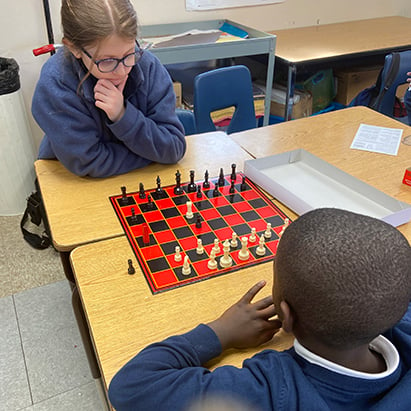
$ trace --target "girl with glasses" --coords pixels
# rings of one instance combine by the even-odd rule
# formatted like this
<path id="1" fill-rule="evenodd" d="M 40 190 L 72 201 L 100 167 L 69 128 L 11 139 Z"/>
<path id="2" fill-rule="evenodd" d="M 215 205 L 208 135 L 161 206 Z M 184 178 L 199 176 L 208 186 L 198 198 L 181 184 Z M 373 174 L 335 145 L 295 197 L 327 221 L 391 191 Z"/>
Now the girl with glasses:
<path id="1" fill-rule="evenodd" d="M 148 51 L 144 51 L 137 42 L 137 20 L 136 13 L 129 0 L 62 0 L 61 17 L 63 32 L 63 47 L 44 64 L 32 101 L 32 113 L 45 135 L 40 145 L 39 158 L 46 159 L 57 158 L 67 169 L 80 176 L 104 177 L 124 173 L 147 165 L 152 162 L 172 164 L 181 159 L 185 153 L 186 145 L 183 129 L 175 113 L 175 96 L 169 74 L 156 57 Z"/>

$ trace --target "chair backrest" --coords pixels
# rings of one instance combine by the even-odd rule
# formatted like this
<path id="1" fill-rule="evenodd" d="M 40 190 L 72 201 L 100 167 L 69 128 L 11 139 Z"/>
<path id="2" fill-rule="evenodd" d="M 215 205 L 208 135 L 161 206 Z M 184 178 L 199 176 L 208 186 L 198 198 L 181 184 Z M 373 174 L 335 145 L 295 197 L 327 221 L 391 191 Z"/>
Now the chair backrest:
<path id="1" fill-rule="evenodd" d="M 215 69 L 198 75 L 194 78 L 194 114 L 198 133 L 214 131 L 217 130 L 210 116 L 212 112 L 234 106 L 235 111 L 226 131 L 228 134 L 256 127 L 256 121 L 254 105 L 251 75 L 249 70 L 246 66 L 240 65 Z"/>
<path id="2" fill-rule="evenodd" d="M 406 51 L 388 54 L 385 58 L 385 61 L 381 76 L 381 87 L 374 108 L 377 111 L 388 116 L 393 117 L 395 100 L 397 88 L 400 85 L 406 83 L 407 76 L 407 72 L 411 71 L 411 49 Z M 395 61 L 394 54 L 399 56 L 398 66 L 396 70 L 396 74 L 392 81 L 392 83 L 387 86 L 387 78 L 389 77 L 390 69 L 392 69 L 393 63 Z"/>
<path id="3" fill-rule="evenodd" d="M 196 128 L 194 115 L 192 111 L 190 110 L 177 108 L 176 113 L 178 117 L 184 128 L 185 134 L 186 135 L 196 134 L 197 132 Z"/>

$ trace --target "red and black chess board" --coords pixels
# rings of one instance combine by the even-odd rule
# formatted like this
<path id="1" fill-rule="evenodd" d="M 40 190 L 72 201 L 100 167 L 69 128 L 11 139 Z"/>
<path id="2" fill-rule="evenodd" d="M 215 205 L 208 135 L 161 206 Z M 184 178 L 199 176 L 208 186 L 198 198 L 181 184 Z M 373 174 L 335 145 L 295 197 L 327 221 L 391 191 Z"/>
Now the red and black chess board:
<path id="1" fill-rule="evenodd" d="M 110 200 L 120 221 L 152 292 L 156 293 L 235 271 L 247 267 L 272 260 L 275 255 L 280 233 L 288 217 L 273 204 L 264 193 L 241 173 L 236 173 L 234 181 L 231 175 L 209 180 L 210 188 L 203 188 L 203 182 L 195 181 L 195 188 L 188 188 L 188 183 L 181 184 L 181 194 L 175 194 L 175 185 L 143 191 L 144 199 L 139 191 L 128 193 L 122 188 L 123 194 L 110 196 Z M 238 235 L 238 247 L 230 247 L 230 255 L 233 260 L 232 266 L 227 268 L 208 269 L 210 252 L 216 238 L 220 241 L 221 252 L 215 256 L 217 263 L 223 254 L 222 243 L 226 240 L 231 240 L 233 231 Z M 256 229 L 257 241 L 247 243 L 250 254 L 248 261 L 239 260 L 238 254 L 241 249 L 241 237 L 250 237 L 252 227 Z M 266 254 L 262 256 L 256 254 L 260 236 L 266 231 L 267 223 L 271 223 L 271 238 L 265 239 Z M 183 260 L 187 254 L 192 272 L 186 276 L 182 272 Z M 187 200 L 192 202 L 193 218 L 186 218 Z M 198 238 L 202 240 L 205 252 L 199 256 L 196 251 Z M 174 258 L 176 245 L 180 247 L 182 260 L 177 263 Z"/>

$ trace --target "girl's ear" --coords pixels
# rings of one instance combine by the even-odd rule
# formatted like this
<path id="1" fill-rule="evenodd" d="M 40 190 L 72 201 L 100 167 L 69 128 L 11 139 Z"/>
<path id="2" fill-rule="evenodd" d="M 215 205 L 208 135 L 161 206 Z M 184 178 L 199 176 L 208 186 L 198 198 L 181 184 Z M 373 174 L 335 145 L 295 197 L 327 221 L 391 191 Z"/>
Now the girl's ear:
<path id="1" fill-rule="evenodd" d="M 62 41 L 63 43 L 77 59 L 80 59 L 81 57 L 81 51 L 73 45 L 74 44 L 65 38 L 63 38 Z"/>
<path id="2" fill-rule="evenodd" d="M 294 328 L 294 324 L 295 318 L 294 313 L 291 308 L 287 302 L 283 300 L 280 304 L 280 308 L 282 313 L 282 328 L 288 333 L 292 333 Z"/>

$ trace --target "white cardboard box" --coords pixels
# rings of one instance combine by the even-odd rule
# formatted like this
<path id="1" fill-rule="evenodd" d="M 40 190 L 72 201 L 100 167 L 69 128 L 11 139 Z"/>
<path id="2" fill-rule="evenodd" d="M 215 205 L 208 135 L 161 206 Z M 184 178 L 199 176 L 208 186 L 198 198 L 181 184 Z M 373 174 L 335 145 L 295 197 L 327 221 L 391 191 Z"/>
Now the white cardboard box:
<path id="1" fill-rule="evenodd" d="M 411 218 L 411 205 L 397 200 L 380 191 L 308 152 L 302 149 L 298 149 L 289 152 L 253 160 L 246 160 L 244 164 L 244 172 L 246 176 L 299 215 L 314 209 L 326 207 L 345 209 L 354 212 L 378 218 L 394 226 L 398 226 L 408 222 Z"/>

